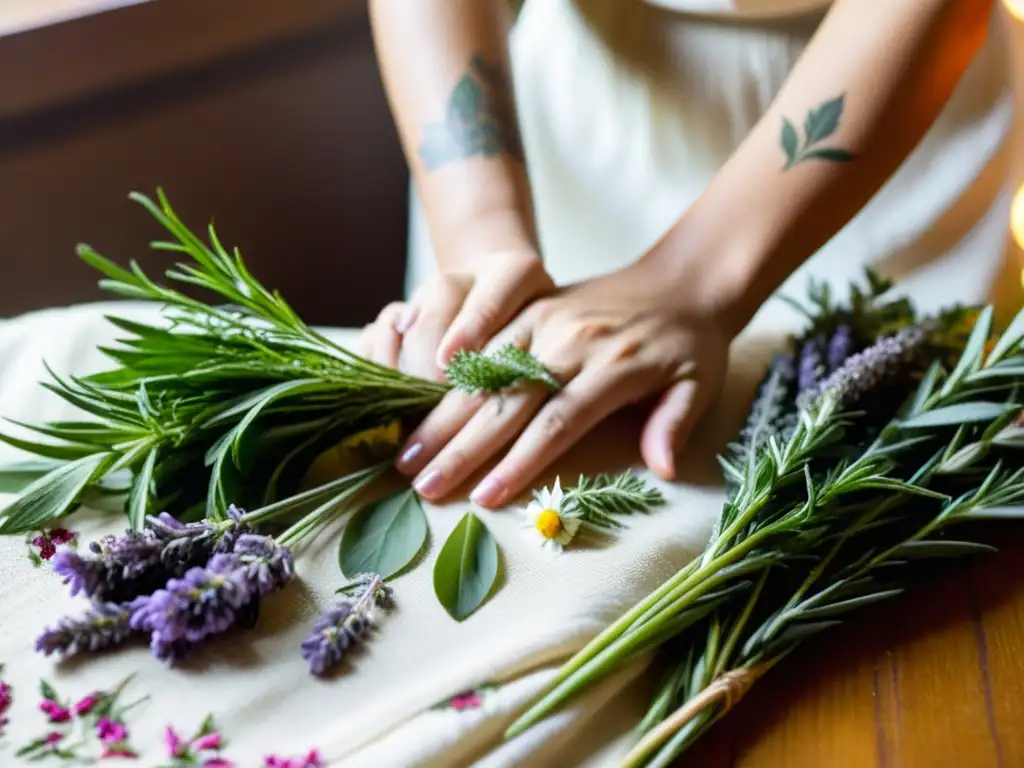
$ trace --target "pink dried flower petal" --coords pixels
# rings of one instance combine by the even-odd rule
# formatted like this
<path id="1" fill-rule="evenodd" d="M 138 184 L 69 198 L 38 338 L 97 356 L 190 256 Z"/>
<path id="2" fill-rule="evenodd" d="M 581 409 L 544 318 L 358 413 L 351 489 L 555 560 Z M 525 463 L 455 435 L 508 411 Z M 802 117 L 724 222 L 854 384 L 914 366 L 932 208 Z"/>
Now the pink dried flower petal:
<path id="1" fill-rule="evenodd" d="M 125 740 L 128 735 L 127 730 L 123 723 L 112 720 L 104 715 L 97 723 L 97 733 L 101 741 L 106 744 L 116 744 Z"/>
<path id="2" fill-rule="evenodd" d="M 41 702 L 39 706 L 40 710 L 48 715 L 49 722 L 65 722 L 71 719 L 71 713 L 67 708 L 63 707 L 54 701 L 47 699 Z"/>
<path id="3" fill-rule="evenodd" d="M 75 703 L 72 709 L 73 714 L 77 716 L 81 716 L 89 713 L 96 705 L 99 701 L 99 695 L 91 694 Z"/>
<path id="4" fill-rule="evenodd" d="M 123 758 L 134 759 L 138 757 L 138 756 L 133 750 L 126 746 L 110 746 L 105 749 L 100 756 L 103 758 Z"/>
<path id="5" fill-rule="evenodd" d="M 227 759 L 217 757 L 205 760 L 202 764 L 202 768 L 235 768 L 235 764 Z"/>
<path id="6" fill-rule="evenodd" d="M 220 748 L 221 742 L 221 737 L 219 732 L 212 732 L 202 736 L 192 742 L 192 748 L 199 751 L 210 750 L 215 750 Z"/>
<path id="7" fill-rule="evenodd" d="M 449 702 L 449 706 L 454 709 L 459 710 L 475 709 L 480 707 L 482 703 L 480 696 L 474 691 L 470 691 L 454 696 Z"/>
<path id="8" fill-rule="evenodd" d="M 181 739 L 172 727 L 168 726 L 165 731 L 164 740 L 169 757 L 183 757 L 187 754 L 189 745 Z"/>
<path id="9" fill-rule="evenodd" d="M 53 746 L 59 743 L 64 739 L 64 735 L 58 732 L 51 732 L 45 737 L 45 741 L 47 745 Z"/>

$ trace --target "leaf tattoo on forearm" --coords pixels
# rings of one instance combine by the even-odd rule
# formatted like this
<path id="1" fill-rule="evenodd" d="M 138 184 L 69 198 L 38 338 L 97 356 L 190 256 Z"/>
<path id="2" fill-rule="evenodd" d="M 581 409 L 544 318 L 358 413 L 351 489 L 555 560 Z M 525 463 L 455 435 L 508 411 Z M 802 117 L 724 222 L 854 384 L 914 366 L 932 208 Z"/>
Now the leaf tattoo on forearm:
<path id="1" fill-rule="evenodd" d="M 784 117 L 781 132 L 781 144 L 788 160 L 782 170 L 787 170 L 795 165 L 810 159 L 819 159 L 831 162 L 848 162 L 854 158 L 854 154 L 845 149 L 832 146 L 818 146 L 821 142 L 834 134 L 838 127 L 844 108 L 845 93 L 836 98 L 825 102 L 815 109 L 809 110 L 804 120 L 804 138 L 801 144 L 796 127 Z"/>
<path id="2" fill-rule="evenodd" d="M 500 67 L 489 63 L 478 53 L 471 57 L 467 72 L 459 79 L 448 100 L 444 122 L 424 124 L 423 139 L 418 152 L 427 170 L 433 170 L 456 160 L 477 156 L 494 156 L 504 152 L 517 159 L 522 159 L 523 153 L 514 107 L 512 88 L 507 77 Z"/>

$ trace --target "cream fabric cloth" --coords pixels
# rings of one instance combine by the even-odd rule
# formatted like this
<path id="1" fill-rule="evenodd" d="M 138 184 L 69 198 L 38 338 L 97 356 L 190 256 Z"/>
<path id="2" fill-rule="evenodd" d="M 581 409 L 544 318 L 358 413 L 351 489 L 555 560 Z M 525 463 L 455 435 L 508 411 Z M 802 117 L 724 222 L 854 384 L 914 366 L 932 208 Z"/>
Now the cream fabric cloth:
<path id="1" fill-rule="evenodd" d="M 21 540 L 0 539 L 0 659 L 17 690 L 8 742 L 16 745 L 43 729 L 33 694 L 38 675 L 50 676 L 71 696 L 136 675 L 131 690 L 153 696 L 129 723 L 144 766 L 160 761 L 159 732 L 166 722 L 187 730 L 212 711 L 231 744 L 227 754 L 245 766 L 256 766 L 266 752 L 298 753 L 316 745 L 338 766 L 605 766 L 630 743 L 628 731 L 645 705 L 640 666 L 624 670 L 550 721 L 503 745 L 499 735 L 521 705 L 538 692 L 563 658 L 699 551 L 722 500 L 713 454 L 738 424 L 766 356 L 796 318 L 777 302 L 764 309 L 734 347 L 730 386 L 689 447 L 682 483 L 663 487 L 671 503 L 657 514 L 638 518 L 608 547 L 572 549 L 553 561 L 523 538 L 512 512 L 481 513 L 504 552 L 505 584 L 489 603 L 463 624 L 453 623 L 432 598 L 430 567 L 441 543 L 468 506 L 428 507 L 431 539 L 424 563 L 395 582 L 398 607 L 342 676 L 327 682 L 309 679 L 298 653 L 299 644 L 338 584 L 336 529 L 300 556 L 300 584 L 268 600 L 257 631 L 212 644 L 183 668 L 168 669 L 136 647 L 62 668 L 31 653 L 31 643 L 44 626 L 75 606 L 57 580 L 29 566 Z M 642 253 L 698 194 L 775 94 L 819 19 L 816 14 L 784 22 L 714 21 L 621 0 L 529 0 L 513 35 L 513 64 L 545 258 L 560 283 L 616 269 Z M 810 272 L 841 284 L 872 262 L 906 278 L 904 287 L 926 306 L 984 299 L 1006 240 L 1007 201 L 1001 150 L 1010 125 L 1003 50 L 997 35 L 975 62 L 941 120 L 876 200 L 783 289 L 799 294 Z M 30 421 L 67 416 L 70 411 L 40 387 L 43 357 L 60 371 L 87 372 L 100 363 L 94 346 L 113 337 L 97 305 L 44 312 L 0 323 L 0 414 Z M 636 425 L 624 419 L 607 425 L 556 469 L 564 474 L 624 466 L 635 460 Z M 432 268 L 422 218 L 414 209 L 409 285 L 417 284 Z M 459 691 L 498 682 L 477 710 L 434 709 L 434 705 Z M 771 0 L 704 2 L 686 0 L 692 10 L 725 12 L 772 5 Z M 120 520 L 74 517 L 85 539 L 119 527 Z M 151 308 L 119 304 L 117 312 L 146 318 Z M 9 746 L 0 764 L 14 764 Z"/>
<path id="2" fill-rule="evenodd" d="M 743 354 L 722 407 L 694 443 L 687 483 L 663 487 L 670 504 L 653 514 L 629 520 L 627 529 L 603 546 L 577 546 L 555 559 L 524 537 L 516 511 L 479 512 L 502 548 L 505 584 L 478 612 L 460 625 L 450 619 L 432 596 L 432 564 L 445 537 L 469 507 L 464 501 L 427 509 L 431 536 L 423 563 L 394 582 L 397 609 L 382 618 L 378 633 L 335 680 L 310 679 L 298 650 L 316 615 L 331 604 L 334 589 L 342 583 L 336 560 L 339 524 L 298 555 L 299 583 L 265 600 L 258 628 L 213 641 L 181 667 L 169 668 L 151 657 L 145 647 L 132 646 L 70 664 L 59 665 L 32 652 L 34 638 L 61 615 L 82 610 L 86 603 L 68 596 L 58 577 L 30 564 L 23 539 L 0 536 L 0 662 L 7 664 L 3 677 L 15 687 L 15 703 L 0 765 L 14 765 L 13 749 L 45 730 L 36 692 L 40 675 L 52 680 L 63 694 L 76 698 L 135 674 L 128 694 L 153 697 L 129 721 L 133 744 L 143 752 L 142 765 L 156 765 L 162 756 L 159 734 L 166 724 L 191 730 L 210 711 L 231 743 L 227 755 L 243 766 L 256 766 L 267 752 L 297 753 L 316 746 L 337 765 L 382 768 L 389 766 L 528 765 L 600 765 L 625 745 L 610 737 L 625 734 L 644 709 L 643 689 L 621 693 L 642 667 L 628 668 L 550 722 L 503 746 L 499 736 L 517 709 L 537 694 L 562 659 L 699 552 L 722 499 L 712 449 L 733 430 L 764 359 Z M 49 310 L 0 323 L 0 415 L 31 422 L 74 417 L 74 410 L 38 385 L 45 378 L 44 359 L 58 374 L 85 374 L 106 366 L 96 347 L 117 337 L 104 313 L 152 322 L 158 317 L 153 306 L 120 303 Z M 627 466 L 635 460 L 636 425 L 624 419 L 606 426 L 557 468 L 566 475 Z M 124 518 L 85 511 L 67 521 L 86 541 L 124 528 Z M 499 683 L 477 710 L 432 709 L 442 700 L 485 683 Z M 591 717 L 615 698 L 614 720 Z M 17 451 L 3 446 L 0 464 L 23 458 Z M 352 334 L 333 331 L 341 342 Z"/>

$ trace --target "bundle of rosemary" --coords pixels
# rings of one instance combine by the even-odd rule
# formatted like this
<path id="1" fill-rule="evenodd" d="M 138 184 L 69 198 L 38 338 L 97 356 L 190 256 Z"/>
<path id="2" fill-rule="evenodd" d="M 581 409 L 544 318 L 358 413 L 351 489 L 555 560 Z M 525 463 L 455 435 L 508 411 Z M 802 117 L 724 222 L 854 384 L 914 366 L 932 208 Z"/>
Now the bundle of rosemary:
<path id="1" fill-rule="evenodd" d="M 991 307 L 978 312 L 966 341 L 961 331 L 966 312 L 957 311 L 919 322 L 910 308 L 871 302 L 858 310 L 820 305 L 809 332 L 772 364 L 745 430 L 722 462 L 731 493 L 705 552 L 620 618 L 566 664 L 543 697 L 508 730 L 517 735 L 629 659 L 660 649 L 669 669 L 640 727 L 643 736 L 623 764 L 668 766 L 734 704 L 758 678 L 808 638 L 837 624 L 847 612 L 901 594 L 898 582 L 918 561 L 992 551 L 992 547 L 946 535 L 958 523 L 991 518 L 1024 519 L 1024 418 L 1024 311 L 994 340 Z M 865 348 L 824 364 L 822 339 L 847 327 L 855 315 L 868 336 L 873 328 L 883 335 Z M 801 387 L 800 369 L 815 368 Z"/>
<path id="2" fill-rule="evenodd" d="M 170 281 L 211 292 L 220 304 L 207 303 L 150 279 L 134 260 L 126 270 L 82 244 L 78 256 L 105 276 L 100 286 L 118 295 L 162 304 L 165 324 L 149 325 L 115 317 L 107 318 L 125 334 L 114 347 L 103 350 L 117 366 L 87 377 L 53 377 L 43 384 L 90 418 L 37 425 L 14 422 L 49 439 L 44 443 L 0 433 L 2 441 L 53 462 L 11 505 L 0 511 L 0 535 L 28 532 L 69 514 L 85 499 L 100 494 L 124 494 L 131 528 L 140 530 L 148 514 L 167 513 L 181 521 L 225 521 L 230 505 L 255 510 L 246 516 L 248 524 L 292 523 L 278 541 L 289 545 L 321 527 L 344 503 L 390 467 L 387 457 L 375 456 L 371 467 L 299 494 L 300 482 L 318 456 L 341 441 L 383 426 L 425 415 L 449 389 L 449 385 L 414 378 L 358 357 L 307 326 L 278 293 L 267 290 L 248 271 L 237 249 L 228 253 L 211 225 L 207 244 L 182 224 L 161 191 L 157 203 L 140 194 L 132 195 L 167 231 L 172 239 L 153 243 L 151 248 L 184 257 L 166 276 Z M 552 385 L 548 372 L 527 353 L 510 347 L 491 355 L 461 353 L 446 372 L 452 384 L 470 391 L 496 391 L 531 379 Z"/>

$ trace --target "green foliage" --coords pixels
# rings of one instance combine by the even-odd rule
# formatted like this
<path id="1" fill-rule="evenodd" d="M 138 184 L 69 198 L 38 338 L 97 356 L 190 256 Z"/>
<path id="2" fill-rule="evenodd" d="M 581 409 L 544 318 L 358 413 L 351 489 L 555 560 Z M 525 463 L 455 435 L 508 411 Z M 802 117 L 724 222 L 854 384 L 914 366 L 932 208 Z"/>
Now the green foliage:
<path id="1" fill-rule="evenodd" d="M 155 201 L 137 193 L 131 196 L 166 230 L 170 239 L 151 243 L 154 250 L 175 255 L 181 261 L 166 272 L 167 286 L 150 278 L 135 261 L 123 269 L 85 244 L 78 247 L 78 256 L 105 276 L 100 285 L 118 295 L 155 302 L 163 308 L 164 321 L 153 325 L 115 316 L 108 319 L 124 334 L 105 352 L 115 367 L 87 377 L 53 375 L 44 385 L 85 414 L 82 420 L 21 426 L 44 436 L 45 442 L 0 433 L 1 441 L 33 454 L 63 463 L 25 488 L 24 496 L 0 513 L 0 533 L 20 533 L 71 513 L 111 473 L 130 472 L 133 477 L 125 506 L 132 526 L 139 527 L 147 514 L 164 511 L 183 518 L 202 510 L 212 519 L 223 519 L 229 504 L 260 509 L 292 497 L 315 457 L 345 438 L 398 421 L 419 418 L 440 401 L 449 386 L 408 376 L 354 355 L 307 326 L 279 294 L 264 287 L 248 270 L 237 249 L 228 252 L 211 224 L 205 242 L 182 223 L 161 191 Z M 512 370 L 516 381 L 543 378 L 544 370 L 528 353 L 501 354 L 493 362 L 478 355 L 463 355 L 461 366 L 475 371 L 460 380 L 489 391 L 488 381 L 505 381 Z M 209 304 L 169 286 L 175 285 L 209 291 L 216 298 Z M 314 520 L 327 521 L 335 508 L 324 506 Z"/>
<path id="2" fill-rule="evenodd" d="M 510 343 L 489 354 L 461 351 L 457 353 L 446 368 L 446 378 L 456 388 L 471 394 L 479 392 L 496 392 L 529 382 L 541 383 L 554 392 L 561 388 L 557 381 L 539 361 L 528 352 Z"/>
<path id="3" fill-rule="evenodd" d="M 499 569 L 499 554 L 497 544 L 484 524 L 473 512 L 469 510 L 455 527 L 443 545 L 434 566 L 433 581 L 435 594 L 441 604 L 452 618 L 460 622 L 472 615 L 489 596 L 497 580 Z"/>
<path id="4" fill-rule="evenodd" d="M 664 498 L 659 490 L 648 484 L 631 472 L 627 471 L 615 476 L 604 474 L 591 478 L 581 475 L 576 486 L 565 491 L 564 500 L 567 510 L 578 512 L 584 523 L 595 528 L 609 530 L 623 527 L 616 517 L 649 512 L 652 508 L 664 504 Z"/>
<path id="5" fill-rule="evenodd" d="M 339 559 L 342 572 L 348 578 L 353 579 L 362 573 L 374 573 L 387 580 L 405 569 L 423 549 L 427 539 L 427 521 L 417 494 L 409 489 L 368 504 L 354 514 L 347 524 L 340 544 Z"/>
<path id="6" fill-rule="evenodd" d="M 711 698 L 687 720 L 676 718 L 669 727 L 655 727 L 728 674 L 755 679 L 807 639 L 840 623 L 850 611 L 888 600 L 903 592 L 895 580 L 908 578 L 920 562 L 992 552 L 987 545 L 948 535 L 952 526 L 979 519 L 1024 519 L 1024 471 L 1014 430 L 1019 430 L 1021 374 L 993 375 L 999 366 L 1015 367 L 1024 335 L 1023 311 L 985 357 L 989 313 L 983 311 L 956 364 L 948 368 L 937 362 L 930 367 L 900 414 L 866 438 L 856 428 L 867 415 L 839 413 L 827 396 L 802 413 L 790 438 L 772 435 L 743 470 L 737 493 L 726 505 L 706 551 L 615 622 L 564 667 L 545 696 L 508 730 L 510 735 L 519 733 L 636 655 L 662 648 L 672 664 L 642 724 L 648 733 L 622 765 L 669 765 L 727 711 L 721 700 Z M 705 613 L 708 598 L 719 600 L 712 613 Z"/>

